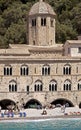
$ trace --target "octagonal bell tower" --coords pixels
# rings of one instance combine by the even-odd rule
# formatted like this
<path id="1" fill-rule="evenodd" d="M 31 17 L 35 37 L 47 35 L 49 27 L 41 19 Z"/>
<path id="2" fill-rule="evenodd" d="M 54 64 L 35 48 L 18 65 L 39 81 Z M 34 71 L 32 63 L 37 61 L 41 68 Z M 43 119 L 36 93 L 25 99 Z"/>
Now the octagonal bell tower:
<path id="1" fill-rule="evenodd" d="M 39 2 L 35 3 L 30 10 L 28 18 L 28 39 L 27 37 L 29 45 L 40 46 L 53 46 L 55 43 L 55 15 L 56 15 L 52 8 L 49 4 L 44 2 L 44 0 L 39 0 Z"/>

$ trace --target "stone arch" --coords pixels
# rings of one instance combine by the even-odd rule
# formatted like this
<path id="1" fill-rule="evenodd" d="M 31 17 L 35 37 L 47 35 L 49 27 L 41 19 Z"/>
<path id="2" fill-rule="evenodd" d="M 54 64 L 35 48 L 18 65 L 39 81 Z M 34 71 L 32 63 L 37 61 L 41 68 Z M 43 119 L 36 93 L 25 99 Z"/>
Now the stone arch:
<path id="1" fill-rule="evenodd" d="M 43 82 L 39 79 L 38 78 L 35 82 L 35 83 L 38 82 L 42 83 Z"/>
<path id="2" fill-rule="evenodd" d="M 53 79 L 49 81 L 52 82 L 56 82 L 56 83 L 58 82 L 54 79 Z"/>
<path id="3" fill-rule="evenodd" d="M 70 66 L 70 67 L 72 66 L 68 63 L 67 63 L 63 66 Z"/>
<path id="4" fill-rule="evenodd" d="M 0 100 L 0 105 L 2 109 L 7 109 L 7 106 L 11 105 L 15 105 L 16 104 L 13 100 L 7 99 L 2 99 L 4 100 Z"/>
<path id="5" fill-rule="evenodd" d="M 74 107 L 73 103 L 69 100 L 68 99 L 60 98 L 58 99 L 57 99 L 51 102 L 51 104 L 56 105 L 54 106 L 66 105 L 66 107 Z"/>
<path id="6" fill-rule="evenodd" d="M 17 83 L 16 80 L 13 79 L 8 82 L 11 83 L 12 82 Z"/>
<path id="7" fill-rule="evenodd" d="M 64 81 L 65 82 L 63 83 L 68 82 L 72 83 L 70 79 L 67 79 Z"/>
<path id="8" fill-rule="evenodd" d="M 31 99 L 27 102 L 26 103 L 24 107 L 25 108 L 42 108 L 42 104 L 36 99 Z"/>

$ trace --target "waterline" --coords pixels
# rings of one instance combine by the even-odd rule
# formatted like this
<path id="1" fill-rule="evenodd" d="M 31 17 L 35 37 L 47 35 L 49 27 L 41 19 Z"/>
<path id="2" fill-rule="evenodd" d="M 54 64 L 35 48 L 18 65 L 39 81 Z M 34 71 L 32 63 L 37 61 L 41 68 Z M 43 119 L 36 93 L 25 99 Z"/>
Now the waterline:
<path id="1" fill-rule="evenodd" d="M 57 118 L 59 119 L 55 118 L 57 119 L 52 119 L 38 120 L 18 120 L 17 122 L 17 120 L 10 122 L 5 122 L 7 121 L 3 122 L 0 122 L 0 130 L 81 130 L 81 118 Z"/>
<path id="2" fill-rule="evenodd" d="M 71 118 L 73 117 L 69 118 L 65 118 L 61 117 L 63 118 L 57 118 L 43 119 L 33 119 L 35 120 L 31 119 L 14 119 L 16 120 L 12 119 L 14 120 L 10 119 L 12 120 L 8 119 L 9 120 L 5 119 L 7 120 L 2 119 L 4 120 L 0 120 L 0 123 L 9 123 L 10 122 L 14 123 L 21 122 L 19 123 L 28 122 L 39 122 L 52 121 L 57 121 L 62 120 L 60 121 L 67 120 L 81 120 L 81 116 L 80 118 Z"/>
<path id="3" fill-rule="evenodd" d="M 0 130 L 27 130 L 25 129 L 30 130 L 81 130 L 81 120 L 79 118 L 75 119 L 70 118 L 72 119 L 60 119 L 62 118 L 58 119 L 43 120 L 35 121 L 37 120 L 31 121 L 25 121 L 24 123 L 24 119 L 22 123 L 20 119 L 19 122 L 14 122 L 8 123 L 10 122 L 4 122 L 0 123 Z"/>

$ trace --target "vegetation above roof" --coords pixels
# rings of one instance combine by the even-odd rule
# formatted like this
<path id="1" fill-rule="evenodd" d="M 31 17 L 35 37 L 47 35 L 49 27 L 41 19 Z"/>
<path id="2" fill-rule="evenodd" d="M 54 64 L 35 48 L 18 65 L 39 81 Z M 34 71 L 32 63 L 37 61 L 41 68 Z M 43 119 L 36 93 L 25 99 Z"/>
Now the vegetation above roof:
<path id="1" fill-rule="evenodd" d="M 34 3 L 38 1 L 39 0 L 0 0 L 0 46 L 1 48 L 8 47 L 8 45 L 13 43 L 16 44 L 21 44 L 26 43 L 26 21 L 27 21 L 26 17 L 29 10 Z M 73 39 L 77 39 L 77 36 L 81 34 L 81 0 L 46 0 L 52 7 L 57 15 L 56 22 L 56 42 L 59 43 L 65 43 L 66 40 Z"/>

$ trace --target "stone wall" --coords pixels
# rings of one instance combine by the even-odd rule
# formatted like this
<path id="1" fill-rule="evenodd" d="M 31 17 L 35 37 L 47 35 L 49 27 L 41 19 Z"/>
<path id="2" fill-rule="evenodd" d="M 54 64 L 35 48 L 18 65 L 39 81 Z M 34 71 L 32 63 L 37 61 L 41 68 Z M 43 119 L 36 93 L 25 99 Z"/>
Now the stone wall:
<path id="1" fill-rule="evenodd" d="M 25 102 L 29 101 L 31 99 L 36 99 L 40 101 L 43 105 L 46 103 L 45 98 L 46 93 L 47 95 L 47 104 L 48 102 L 50 103 L 54 100 L 61 98 L 68 99 L 69 101 L 70 99 L 73 104 L 76 104 L 76 100 L 73 98 L 76 98 L 72 95 L 75 93 L 77 93 L 78 100 L 78 104 L 80 103 L 81 99 L 80 95 L 81 93 L 81 92 L 77 90 L 77 86 L 78 82 L 81 78 L 81 64 L 76 62 L 74 63 L 69 63 L 71 66 L 71 75 L 63 75 L 63 67 L 66 63 L 67 62 L 63 63 L 62 62 L 60 63 L 56 62 L 50 63 L 48 61 L 50 68 L 50 75 L 48 76 L 42 76 L 42 68 L 45 63 L 45 62 L 38 64 L 40 63 L 34 63 L 34 62 L 29 64 L 29 63 L 27 64 L 29 68 L 29 75 L 27 76 L 21 76 L 20 73 L 20 68 L 22 64 L 16 63 L 11 64 L 13 70 L 12 75 L 13 76 L 4 76 L 3 72 L 4 64 L 1 64 L 0 67 L 0 96 L 1 100 L 5 99 L 9 99 L 17 101 L 20 101 L 20 99 L 24 98 Z M 34 89 L 34 85 L 36 80 L 41 80 L 43 84 L 43 91 L 41 92 L 35 92 Z M 9 83 L 12 79 L 13 80 L 17 82 L 17 86 L 18 88 L 17 92 L 9 92 Z M 63 88 L 64 82 L 67 78 L 68 79 L 70 80 L 72 84 L 72 88 L 71 91 L 64 91 Z M 51 80 L 53 80 L 57 81 L 57 91 L 53 92 L 49 92 L 49 84 Z M 26 87 L 28 86 L 30 87 L 30 91 L 28 95 L 27 92 Z M 76 72 L 76 68 L 78 67 L 78 72 Z"/>

